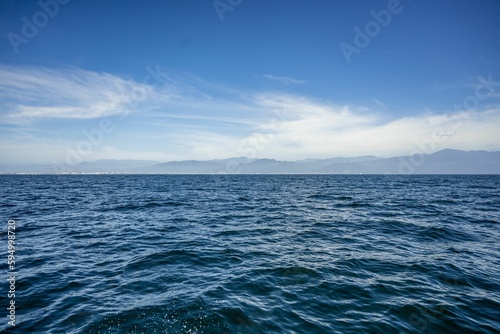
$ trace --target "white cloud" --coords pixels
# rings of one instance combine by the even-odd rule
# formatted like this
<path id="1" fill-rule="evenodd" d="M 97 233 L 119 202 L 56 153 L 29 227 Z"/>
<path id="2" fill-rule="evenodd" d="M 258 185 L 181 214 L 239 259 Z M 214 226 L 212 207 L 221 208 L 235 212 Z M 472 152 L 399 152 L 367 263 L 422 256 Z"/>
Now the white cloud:
<path id="1" fill-rule="evenodd" d="M 82 119 L 97 118 L 126 112 L 133 108 L 135 103 L 143 101 L 152 95 L 154 91 L 152 87 L 105 73 L 100 73 L 72 68 L 58 70 L 36 67 L 9 67 L 0 65 L 0 105 L 3 110 L 4 116 L 12 120 L 30 118 L 67 118 Z"/>
<path id="2" fill-rule="evenodd" d="M 286 86 L 288 86 L 294 84 L 301 84 L 305 83 L 305 81 L 296 79 L 290 77 L 284 76 L 279 76 L 268 74 L 266 74 L 262 76 L 267 79 L 272 81 L 277 82 Z"/>
<path id="3" fill-rule="evenodd" d="M 274 140 L 259 151 L 259 156 L 265 156 L 286 159 L 297 157 L 317 157 L 350 156 L 369 154 L 384 156 L 390 156 L 410 154 L 423 145 L 432 146 L 428 153 L 449 147 L 468 150 L 477 149 L 500 150 L 500 109 L 493 109 L 479 112 L 473 111 L 448 114 L 426 115 L 419 115 L 386 121 L 381 120 L 372 113 L 355 111 L 348 106 L 338 107 L 313 103 L 307 105 L 296 103 L 295 111 L 289 110 L 289 114 L 299 115 L 291 119 L 284 117 L 274 125 L 273 134 Z M 453 133 L 453 136 L 438 136 L 443 133 Z"/>
<path id="4" fill-rule="evenodd" d="M 364 106 L 339 105 L 298 95 L 265 92 L 253 93 L 213 84 L 197 78 L 169 76 L 169 81 L 155 86 L 138 83 L 109 74 L 74 69 L 54 70 L 43 68 L 21 68 L 0 66 L 0 125 L 4 128 L 0 134 L 0 155 L 12 160 L 63 161 L 69 146 L 74 148 L 87 139 L 82 132 L 97 128 L 100 118 L 120 114 L 125 109 L 135 112 L 126 121 L 114 121 L 114 131 L 106 134 L 97 148 L 92 146 L 92 152 L 85 160 L 95 160 L 101 158 L 127 158 L 161 160 L 206 159 L 248 155 L 290 160 L 313 158 L 372 154 L 382 156 L 407 155 L 426 146 L 435 151 L 443 148 L 500 150 L 500 108 L 493 106 L 487 109 L 442 113 L 416 113 L 412 116 L 389 119 Z M 55 124 L 73 130 L 71 136 L 57 128 Z M 21 132 L 29 134 L 29 140 L 23 140 Z M 46 131 L 42 131 L 46 125 L 53 125 Z M 30 118 L 41 122 L 29 122 Z"/>

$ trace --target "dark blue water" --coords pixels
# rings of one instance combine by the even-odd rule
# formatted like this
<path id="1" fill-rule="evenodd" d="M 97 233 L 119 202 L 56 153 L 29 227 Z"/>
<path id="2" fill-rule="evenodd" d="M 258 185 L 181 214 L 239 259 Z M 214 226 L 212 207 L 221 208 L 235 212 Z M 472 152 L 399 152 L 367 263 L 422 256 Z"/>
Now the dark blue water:
<path id="1" fill-rule="evenodd" d="M 7 316 L 7 220 L 16 220 L 16 333 L 417 333 L 500 333 L 500 176 L 239 176 L 235 175 L 173 176 L 47 176 L 0 176 L 0 215 L 2 222 L 2 280 L 0 330 L 11 331 Z"/>

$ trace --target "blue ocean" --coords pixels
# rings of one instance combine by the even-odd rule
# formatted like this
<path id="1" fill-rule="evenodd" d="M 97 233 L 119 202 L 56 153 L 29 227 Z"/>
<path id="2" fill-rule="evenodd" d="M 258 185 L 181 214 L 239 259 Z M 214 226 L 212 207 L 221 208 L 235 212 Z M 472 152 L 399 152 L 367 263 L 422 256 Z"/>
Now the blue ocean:
<path id="1" fill-rule="evenodd" d="M 0 209 L 3 256 L 0 331 L 18 333 L 420 333 L 500 333 L 500 176 L 378 175 L 2 175 L 0 179 Z M 9 275 L 7 246 L 9 222 L 15 225 L 15 298 L 8 297 Z M 9 303 L 15 299 L 15 326 L 9 323 Z"/>

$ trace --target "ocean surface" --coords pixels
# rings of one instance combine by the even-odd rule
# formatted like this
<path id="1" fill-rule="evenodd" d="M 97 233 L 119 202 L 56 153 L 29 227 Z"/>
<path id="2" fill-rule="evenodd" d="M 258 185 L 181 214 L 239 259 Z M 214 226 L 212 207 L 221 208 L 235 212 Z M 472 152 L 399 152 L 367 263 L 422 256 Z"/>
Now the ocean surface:
<path id="1" fill-rule="evenodd" d="M 31 333 L 432 333 L 500 333 L 500 176 L 225 175 L 0 175 L 0 199 L 2 270 L 0 332 Z M 7 259 L 8 219 L 15 220 L 16 326 L 8 325 L 9 289 Z"/>

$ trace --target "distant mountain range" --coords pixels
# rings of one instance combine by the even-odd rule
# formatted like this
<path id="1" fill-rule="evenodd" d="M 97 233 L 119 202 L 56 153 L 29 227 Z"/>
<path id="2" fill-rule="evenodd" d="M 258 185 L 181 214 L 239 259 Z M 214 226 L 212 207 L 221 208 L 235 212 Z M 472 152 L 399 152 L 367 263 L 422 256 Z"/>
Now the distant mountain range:
<path id="1" fill-rule="evenodd" d="M 500 152 L 476 151 L 466 151 L 446 149 L 432 154 L 421 154 L 389 158 L 380 158 L 373 156 L 364 156 L 349 158 L 312 159 L 293 161 L 281 161 L 273 159 L 252 159 L 244 157 L 203 161 L 192 160 L 165 162 L 137 160 L 100 160 L 92 162 L 84 162 L 70 166 L 60 164 L 54 165 L 6 166 L 0 166 L 0 173 L 38 173 L 47 174 L 70 173 L 114 173 L 137 174 L 500 174 Z"/>

